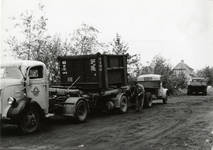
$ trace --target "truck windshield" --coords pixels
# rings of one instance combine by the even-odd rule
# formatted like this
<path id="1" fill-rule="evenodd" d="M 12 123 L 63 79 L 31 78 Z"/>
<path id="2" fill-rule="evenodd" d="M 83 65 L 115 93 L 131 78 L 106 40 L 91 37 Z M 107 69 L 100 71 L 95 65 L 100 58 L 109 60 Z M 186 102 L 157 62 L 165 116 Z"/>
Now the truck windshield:
<path id="1" fill-rule="evenodd" d="M 4 68 L 0 68 L 0 77 L 3 78 L 17 78 L 15 79 L 21 78 L 22 75 L 20 71 L 17 67 L 8 67 Z"/>

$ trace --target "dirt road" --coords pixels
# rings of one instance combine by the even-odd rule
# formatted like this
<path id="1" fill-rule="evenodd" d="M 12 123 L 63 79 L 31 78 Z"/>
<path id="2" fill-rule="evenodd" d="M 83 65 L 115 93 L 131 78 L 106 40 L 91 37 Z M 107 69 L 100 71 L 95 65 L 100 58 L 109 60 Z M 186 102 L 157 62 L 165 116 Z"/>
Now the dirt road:
<path id="1" fill-rule="evenodd" d="M 168 104 L 162 104 L 162 101 L 155 101 L 152 107 L 153 108 L 145 109 L 140 113 L 134 113 L 132 109 L 126 114 L 109 114 L 105 113 L 101 114 L 91 114 L 85 123 L 81 124 L 77 124 L 64 118 L 59 117 L 49 120 L 42 124 L 38 132 L 31 135 L 20 135 L 16 126 L 6 125 L 2 127 L 1 134 L 1 142 L 0 149 L 29 150 L 40 150 L 44 149 L 57 150 L 74 150 L 72 149 L 83 150 L 109 149 L 116 150 L 134 150 L 132 149 L 146 150 L 211 150 L 213 145 L 213 93 L 210 93 L 206 96 L 188 96 L 186 95 L 170 97 Z"/>

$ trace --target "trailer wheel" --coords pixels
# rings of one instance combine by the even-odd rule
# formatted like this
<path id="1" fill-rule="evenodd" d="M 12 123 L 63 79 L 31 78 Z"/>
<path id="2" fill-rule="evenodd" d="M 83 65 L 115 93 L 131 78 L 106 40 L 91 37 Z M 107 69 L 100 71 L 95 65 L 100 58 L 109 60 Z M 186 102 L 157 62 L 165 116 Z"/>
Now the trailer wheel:
<path id="1" fill-rule="evenodd" d="M 150 108 L 152 105 L 152 96 L 150 92 L 146 93 L 145 92 L 144 99 L 144 108 Z"/>
<path id="2" fill-rule="evenodd" d="M 38 129 L 40 122 L 40 116 L 38 112 L 35 108 L 31 107 L 25 111 L 24 112 L 22 116 L 20 122 L 19 120 L 18 125 L 19 129 L 23 132 L 21 133 L 28 134 L 32 133 Z"/>
<path id="3" fill-rule="evenodd" d="M 124 95 L 122 95 L 120 101 L 120 108 L 119 109 L 120 113 L 126 113 L 128 109 L 128 100 L 126 96 Z"/>
<path id="4" fill-rule="evenodd" d="M 80 100 L 77 104 L 75 112 L 75 117 L 76 121 L 80 122 L 84 122 L 86 119 L 88 114 L 88 110 L 86 102 L 82 100 Z"/>

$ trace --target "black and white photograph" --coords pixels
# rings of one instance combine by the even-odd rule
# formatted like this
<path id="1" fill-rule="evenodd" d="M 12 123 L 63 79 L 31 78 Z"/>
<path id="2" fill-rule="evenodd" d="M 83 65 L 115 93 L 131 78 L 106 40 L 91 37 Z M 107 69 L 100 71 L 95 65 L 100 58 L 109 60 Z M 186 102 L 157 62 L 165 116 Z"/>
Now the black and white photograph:
<path id="1" fill-rule="evenodd" d="M 0 149 L 5 150 L 213 150 L 213 0 L 1 0 L 0 5 L 1 38 L 0 57 Z"/>

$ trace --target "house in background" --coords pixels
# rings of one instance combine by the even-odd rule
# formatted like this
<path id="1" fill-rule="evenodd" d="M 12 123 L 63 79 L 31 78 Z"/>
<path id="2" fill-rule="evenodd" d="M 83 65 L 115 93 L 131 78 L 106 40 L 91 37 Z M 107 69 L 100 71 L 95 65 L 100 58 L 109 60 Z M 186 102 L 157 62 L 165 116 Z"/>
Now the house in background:
<path id="1" fill-rule="evenodd" d="M 188 82 L 192 80 L 192 78 L 196 76 L 193 68 L 189 67 L 188 65 L 184 63 L 184 60 L 180 60 L 182 61 L 176 65 L 173 69 L 174 76 L 175 75 L 176 75 L 182 72 L 183 74 L 184 72 L 188 80 Z"/>

